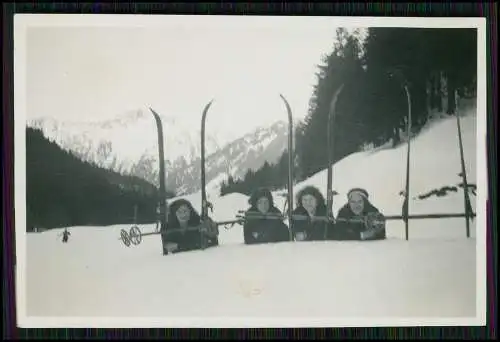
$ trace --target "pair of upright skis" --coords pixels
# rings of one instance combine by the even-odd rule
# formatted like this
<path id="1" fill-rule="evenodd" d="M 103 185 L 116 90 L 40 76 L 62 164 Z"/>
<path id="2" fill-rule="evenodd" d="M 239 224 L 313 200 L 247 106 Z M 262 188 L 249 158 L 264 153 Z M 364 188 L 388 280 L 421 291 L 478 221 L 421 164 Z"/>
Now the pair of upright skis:
<path id="1" fill-rule="evenodd" d="M 408 112 L 406 125 L 408 134 L 407 143 L 406 178 L 402 215 L 385 216 L 385 220 L 403 220 L 405 224 L 405 239 L 409 240 L 409 219 L 428 219 L 466 217 L 466 236 L 470 238 L 470 221 L 475 215 L 471 207 L 466 174 L 460 121 L 458 113 L 458 103 L 456 103 L 455 110 L 457 121 L 458 136 L 460 153 L 464 196 L 464 213 L 423 214 L 419 215 L 409 215 L 410 189 L 410 167 L 411 125 L 412 121 L 411 112 L 411 98 L 408 85 L 404 80 L 402 84 L 407 98 Z M 160 220 L 160 232 L 141 234 L 140 229 L 135 229 L 129 233 L 122 231 L 122 238 L 124 242 L 132 240 L 136 245 L 140 243 L 142 235 L 160 234 L 166 232 L 168 217 L 165 182 L 164 144 L 161 118 L 151 107 L 150 109 L 156 121 L 158 140 L 159 166 L 159 189 L 158 196 Z M 333 179 L 334 133 L 336 114 L 336 109 L 339 96 L 344 88 L 343 84 L 336 89 L 330 104 L 327 128 L 327 151 L 328 159 L 327 182 L 327 214 L 325 219 L 329 220 L 333 219 Z M 207 115 L 213 100 L 204 107 L 201 123 L 201 216 L 202 223 L 210 221 L 208 211 L 211 206 L 207 199 L 206 188 L 205 163 L 205 124 Z M 288 204 L 287 213 L 288 218 L 292 219 L 293 205 L 293 124 L 292 112 L 288 102 L 284 96 L 279 94 L 287 109 L 289 127 L 288 132 L 288 191 L 287 200 Z M 214 222 L 217 226 L 241 222 L 241 217 L 233 221 Z M 293 240 L 292 220 L 289 220 L 289 239 Z M 455 94 L 456 102 L 459 94 Z"/>
<path id="2" fill-rule="evenodd" d="M 402 218 L 405 223 L 405 237 L 407 241 L 409 238 L 409 219 L 428 218 L 453 218 L 464 217 L 466 225 L 466 237 L 470 238 L 470 222 L 476 215 L 473 211 L 470 201 L 469 190 L 467 179 L 463 147 L 462 134 L 458 109 L 458 93 L 456 90 L 454 94 L 455 98 L 455 113 L 457 124 L 458 142 L 461 161 L 461 173 L 464 198 L 464 212 L 455 214 L 451 213 L 424 215 L 409 215 L 410 201 L 410 160 L 412 121 L 412 116 L 411 95 L 408 82 L 404 79 L 400 78 L 403 87 L 407 98 L 407 107 L 408 111 L 407 122 L 407 151 L 406 174 L 406 181 L 404 195 L 404 199 L 402 211 Z"/>
<path id="3" fill-rule="evenodd" d="M 206 189 L 205 166 L 205 126 L 207 114 L 210 107 L 213 102 L 212 99 L 205 107 L 203 111 L 201 123 L 201 192 L 202 198 L 201 197 L 202 208 L 201 213 L 202 221 L 208 217 L 208 208 L 212 206 L 207 200 Z M 289 127 L 288 132 L 288 195 L 287 199 L 288 203 L 293 203 L 293 178 L 294 180 L 293 171 L 293 119 L 291 107 L 285 97 L 281 93 L 280 96 L 285 105 L 287 113 Z M 288 204 L 288 217 L 292 217 L 293 206 Z M 290 241 L 294 240 L 291 226 L 289 228 L 289 237 Z M 238 219 L 233 221 L 229 221 L 228 223 L 238 223 L 242 221 Z M 227 224 L 225 221 L 223 224 Z"/>
<path id="4" fill-rule="evenodd" d="M 409 215 L 410 191 L 410 162 L 412 119 L 411 95 L 408 83 L 398 72 L 389 76 L 396 76 L 404 89 L 407 100 L 407 107 L 408 113 L 406 122 L 407 138 L 406 176 L 405 183 L 404 199 L 402 207 L 402 215 L 385 216 L 385 220 L 403 220 L 405 224 L 405 239 L 409 240 L 409 219 L 416 219 L 456 218 L 465 217 L 466 227 L 466 237 L 470 238 L 470 222 L 475 216 L 471 206 L 466 173 L 461 130 L 460 120 L 458 112 L 458 92 L 455 90 L 455 114 L 457 122 L 458 138 L 461 161 L 461 173 L 464 198 L 464 213 L 455 213 Z M 343 83 L 334 94 L 330 105 L 327 128 L 328 129 L 327 138 L 328 160 L 327 185 L 327 216 L 333 217 L 333 191 L 332 187 L 333 177 L 332 171 L 334 150 L 334 136 L 333 131 L 335 127 L 336 110 L 338 98 L 344 87 Z M 325 228 L 325 239 L 327 233 Z"/>
<path id="5" fill-rule="evenodd" d="M 167 229 L 168 215 L 166 198 L 165 177 L 164 148 L 163 130 L 162 126 L 161 117 L 151 108 L 149 108 L 153 115 L 157 126 L 159 162 L 159 189 L 158 196 L 160 223 L 160 232 L 143 233 L 135 226 L 131 228 L 129 232 L 122 229 L 120 238 L 127 247 L 131 244 L 138 245 L 142 240 L 142 236 L 152 235 L 166 233 Z M 241 222 L 241 219 L 223 222 L 213 222 L 209 217 L 208 211 L 211 206 L 207 199 L 206 188 L 205 155 L 205 124 L 208 112 L 213 102 L 213 99 L 205 107 L 202 114 L 201 127 L 201 217 L 202 227 L 204 224 L 214 226 L 232 224 Z M 289 167 L 288 176 L 288 202 L 292 204 L 293 198 L 293 128 L 293 123 L 292 112 L 289 104 L 285 97 L 279 94 L 286 107 L 289 125 L 288 144 L 289 157 L 288 160 Z M 293 208 L 291 204 L 288 209 L 288 217 L 292 216 Z M 293 234 L 290 226 L 289 235 L 290 240 L 293 240 Z"/>

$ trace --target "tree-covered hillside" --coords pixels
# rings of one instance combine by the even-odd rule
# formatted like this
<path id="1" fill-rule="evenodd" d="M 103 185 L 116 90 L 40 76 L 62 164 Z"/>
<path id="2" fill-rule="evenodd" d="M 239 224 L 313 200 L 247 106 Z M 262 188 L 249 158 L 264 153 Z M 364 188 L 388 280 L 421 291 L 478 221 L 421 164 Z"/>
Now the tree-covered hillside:
<path id="1" fill-rule="evenodd" d="M 57 144 L 46 139 L 41 131 L 26 127 L 26 185 L 27 231 L 31 231 L 35 227 L 45 229 L 68 226 L 83 225 L 103 225 L 131 223 L 134 219 L 134 209 L 137 205 L 137 222 L 153 222 L 156 216 L 157 190 L 153 185 L 137 177 L 124 176 L 82 161 L 71 153 L 60 148 Z M 174 193 L 169 193 L 167 197 L 172 197 Z"/>
<path id="2" fill-rule="evenodd" d="M 394 147 L 407 137 L 406 124 L 408 109 L 406 94 L 402 84 L 407 83 L 411 95 L 412 133 L 417 134 L 435 111 L 453 115 L 455 110 L 455 91 L 462 97 L 476 97 L 477 55 L 477 29 L 446 29 L 374 27 L 368 30 L 363 40 L 358 32 L 351 33 L 338 28 L 335 47 L 318 65 L 317 77 L 306 118 L 295 130 L 294 181 L 301 181 L 327 167 L 327 122 L 330 104 L 334 93 L 340 86 L 345 85 L 338 99 L 335 123 L 333 129 L 333 163 L 365 147 L 376 147 L 389 143 Z M 267 165 L 255 172 L 250 172 L 241 180 L 230 179 L 222 184 L 221 193 L 239 192 L 249 193 L 257 186 L 285 187 L 287 183 L 288 166 L 285 152 L 278 165 Z"/>

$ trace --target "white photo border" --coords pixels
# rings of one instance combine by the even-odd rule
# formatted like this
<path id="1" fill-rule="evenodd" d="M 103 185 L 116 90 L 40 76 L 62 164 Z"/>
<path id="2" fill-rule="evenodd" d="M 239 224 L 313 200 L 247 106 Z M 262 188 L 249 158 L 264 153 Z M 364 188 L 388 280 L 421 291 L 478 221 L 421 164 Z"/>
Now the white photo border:
<path id="1" fill-rule="evenodd" d="M 486 18 L 425 18 L 425 17 L 307 17 L 307 21 L 335 20 L 337 27 L 366 27 L 477 28 L 477 217 L 476 217 L 477 262 L 476 310 L 477 316 L 471 318 L 425 318 L 426 317 L 404 318 L 316 318 L 292 319 L 293 318 L 194 318 L 191 319 L 154 317 L 114 318 L 113 317 L 29 317 L 26 311 L 26 32 L 29 27 L 78 27 L 79 26 L 98 27 L 169 26 L 182 22 L 192 15 L 118 15 L 118 14 L 14 14 L 14 184 L 15 184 L 15 222 L 16 222 L 15 240 L 17 253 L 16 304 L 18 326 L 25 328 L 142 328 L 142 327 L 168 328 L 196 328 L 196 327 L 245 328 L 245 327 L 408 327 L 408 326 L 477 326 L 486 324 L 486 218 L 487 191 L 488 191 L 487 163 L 486 163 L 486 115 L 487 115 L 486 95 L 487 97 L 486 66 Z M 280 21 L 305 20 L 306 17 L 271 17 L 271 16 L 197 16 L 197 19 L 189 23 L 193 26 L 209 24 L 218 25 L 222 19 L 236 22 L 258 22 L 263 25 Z"/>

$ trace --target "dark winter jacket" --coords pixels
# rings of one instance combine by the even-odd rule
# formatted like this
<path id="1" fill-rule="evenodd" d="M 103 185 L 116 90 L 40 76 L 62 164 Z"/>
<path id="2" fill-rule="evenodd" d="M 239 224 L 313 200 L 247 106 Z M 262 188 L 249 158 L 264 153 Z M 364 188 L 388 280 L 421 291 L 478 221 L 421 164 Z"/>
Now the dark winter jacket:
<path id="1" fill-rule="evenodd" d="M 186 205 L 190 208 L 191 214 L 188 223 L 188 228 L 201 227 L 201 220 L 200 216 L 189 201 L 182 199 L 180 199 L 170 204 L 168 215 L 167 229 L 161 232 L 162 242 L 164 253 L 166 254 L 167 243 L 173 243 L 177 244 L 177 249 L 172 253 L 174 253 L 199 249 L 202 247 L 202 237 L 199 230 L 191 230 L 173 231 L 181 228 L 180 224 L 175 213 L 181 205 Z M 208 246 L 218 245 L 218 241 L 217 237 L 208 238 Z"/>
<path id="2" fill-rule="evenodd" d="M 270 206 L 268 214 L 282 215 L 279 209 L 274 206 L 274 202 L 270 191 L 266 189 L 259 189 L 250 197 L 249 202 L 251 206 L 245 213 L 246 218 L 245 223 L 243 228 L 244 232 L 244 240 L 245 244 L 254 244 L 289 241 L 289 231 L 287 225 L 280 219 L 251 218 L 250 214 L 260 214 L 257 208 L 257 201 L 260 197 L 264 196 L 268 198 Z"/>
<path id="3" fill-rule="evenodd" d="M 289 231 L 287 225 L 280 219 L 251 218 L 247 217 L 244 226 L 244 238 L 245 244 L 255 244 L 277 242 L 289 241 Z M 282 215 L 279 209 L 273 206 L 269 209 L 268 213 L 273 214 Z M 250 208 L 246 213 L 246 215 L 251 214 L 261 214 L 256 208 Z"/>
<path id="4" fill-rule="evenodd" d="M 325 232 L 329 236 L 333 228 L 333 223 L 329 223 L 325 221 L 319 221 L 292 219 L 292 230 L 296 239 L 298 233 L 304 233 L 304 241 L 325 240 Z M 300 206 L 293 211 L 293 215 L 308 216 L 310 215 L 304 207 Z M 315 216 L 326 216 L 326 206 L 319 206 L 316 210 Z"/>
<path id="5" fill-rule="evenodd" d="M 380 227 L 372 229 L 367 228 L 364 223 L 344 222 L 340 221 L 343 219 L 358 219 L 363 220 L 368 216 L 372 215 L 380 219 L 384 218 L 383 214 L 366 199 L 364 199 L 364 211 L 359 215 L 355 215 L 350 208 L 349 204 L 344 205 L 339 211 L 338 213 L 331 238 L 335 240 L 376 240 L 385 239 L 386 237 L 385 223 Z M 363 232 L 363 239 L 362 235 Z"/>

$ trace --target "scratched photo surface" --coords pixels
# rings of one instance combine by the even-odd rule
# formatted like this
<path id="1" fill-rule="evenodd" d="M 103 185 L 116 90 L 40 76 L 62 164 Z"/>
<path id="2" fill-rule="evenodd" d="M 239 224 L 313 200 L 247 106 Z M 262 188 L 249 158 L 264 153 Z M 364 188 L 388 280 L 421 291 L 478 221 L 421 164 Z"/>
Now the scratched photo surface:
<path id="1" fill-rule="evenodd" d="M 16 198 L 17 300 L 19 324 L 27 327 L 184 326 L 188 327 L 429 325 L 478 324 L 485 318 L 486 163 L 485 158 L 485 22 L 471 17 L 468 21 L 425 19 L 384 18 L 365 20 L 346 17 L 126 16 L 72 16 L 28 15 L 15 17 Z"/>

